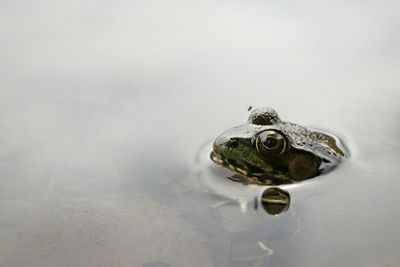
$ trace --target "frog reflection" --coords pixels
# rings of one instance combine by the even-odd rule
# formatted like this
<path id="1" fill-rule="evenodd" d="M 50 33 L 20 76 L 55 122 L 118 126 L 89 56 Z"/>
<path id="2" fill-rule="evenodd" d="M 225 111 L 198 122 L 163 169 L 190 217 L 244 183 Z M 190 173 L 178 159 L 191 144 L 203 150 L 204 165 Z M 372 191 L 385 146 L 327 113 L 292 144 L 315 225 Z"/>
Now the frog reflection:
<path id="1" fill-rule="evenodd" d="M 292 183 L 308 179 L 319 175 L 324 168 L 336 166 L 346 155 L 334 137 L 322 132 L 309 129 L 294 123 L 282 121 L 274 110 L 270 108 L 260 108 L 252 111 L 247 123 L 227 130 L 217 137 L 213 146 L 213 151 L 210 156 L 214 162 L 238 174 L 234 179 L 242 179 L 240 182 L 265 185 Z"/>
<path id="2" fill-rule="evenodd" d="M 277 187 L 270 187 L 263 191 L 260 201 L 262 206 L 265 211 L 266 212 L 271 215 L 278 215 L 288 210 L 290 205 L 290 194 L 286 191 Z M 258 200 L 256 197 L 255 202 L 255 209 L 257 209 L 258 205 Z"/>

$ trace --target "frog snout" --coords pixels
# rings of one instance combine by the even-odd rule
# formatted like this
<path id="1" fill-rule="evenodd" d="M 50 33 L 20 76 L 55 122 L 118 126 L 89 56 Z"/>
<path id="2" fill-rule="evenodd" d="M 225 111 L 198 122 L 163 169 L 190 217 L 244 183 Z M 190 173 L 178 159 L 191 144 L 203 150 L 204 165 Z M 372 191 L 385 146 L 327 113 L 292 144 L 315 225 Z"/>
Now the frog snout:
<path id="1" fill-rule="evenodd" d="M 222 135 L 218 137 L 217 137 L 215 141 L 214 142 L 214 150 L 217 150 L 221 148 L 222 147 L 233 148 L 237 147 L 239 142 L 237 138 L 233 137 L 229 137 Z"/>

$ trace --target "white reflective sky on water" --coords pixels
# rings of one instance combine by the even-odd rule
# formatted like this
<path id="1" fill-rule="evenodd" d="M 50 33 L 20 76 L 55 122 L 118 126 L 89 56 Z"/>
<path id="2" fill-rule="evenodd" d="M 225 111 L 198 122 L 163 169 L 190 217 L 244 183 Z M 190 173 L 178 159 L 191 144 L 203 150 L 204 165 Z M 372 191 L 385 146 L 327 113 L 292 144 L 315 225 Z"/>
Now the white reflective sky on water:
<path id="1" fill-rule="evenodd" d="M 394 1 L 282 1 L 115 1 L 111 2 L 81 1 L 0 1 L 0 266 L 253 266 L 269 264 L 273 266 L 398 266 L 400 259 L 398 226 L 400 222 L 399 188 L 400 78 L 399 2 Z M 349 146 L 352 156 L 350 160 L 322 179 L 291 189 L 292 205 L 286 214 L 273 218 L 259 211 L 243 213 L 237 205 L 214 207 L 229 191 L 216 198 L 206 191 L 208 185 L 193 178 L 194 160 L 201 146 L 223 130 L 244 122 L 249 105 L 274 107 L 283 119 L 330 130 L 341 136 Z M 261 242 L 275 253 L 262 255 L 257 242 Z"/>

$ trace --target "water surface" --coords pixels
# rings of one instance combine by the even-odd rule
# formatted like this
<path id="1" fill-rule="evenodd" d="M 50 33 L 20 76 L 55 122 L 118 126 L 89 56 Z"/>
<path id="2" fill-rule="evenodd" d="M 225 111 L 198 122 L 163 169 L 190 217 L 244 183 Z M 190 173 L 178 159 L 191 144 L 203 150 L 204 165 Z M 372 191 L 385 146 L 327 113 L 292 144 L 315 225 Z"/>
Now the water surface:
<path id="1" fill-rule="evenodd" d="M 400 206 L 399 183 L 400 85 L 399 71 L 398 4 L 392 1 L 337 3 L 238 1 L 205 2 L 185 1 L 119 1 L 111 3 L 93 3 L 89 1 L 36 2 L 32 4 L 15 1 L 0 3 L 1 38 L 0 89 L 0 266 L 7 266 L 388 266 L 398 266 L 400 261 Z M 259 206 L 254 210 L 254 200 L 265 188 L 234 183 L 225 178 L 225 174 L 200 155 L 204 146 L 224 130 L 246 121 L 248 105 L 274 107 L 282 119 L 331 131 L 343 139 L 351 152 L 351 157 L 332 172 L 312 180 L 285 188 L 291 195 L 291 204 L 288 210 L 278 216 L 270 216 Z"/>

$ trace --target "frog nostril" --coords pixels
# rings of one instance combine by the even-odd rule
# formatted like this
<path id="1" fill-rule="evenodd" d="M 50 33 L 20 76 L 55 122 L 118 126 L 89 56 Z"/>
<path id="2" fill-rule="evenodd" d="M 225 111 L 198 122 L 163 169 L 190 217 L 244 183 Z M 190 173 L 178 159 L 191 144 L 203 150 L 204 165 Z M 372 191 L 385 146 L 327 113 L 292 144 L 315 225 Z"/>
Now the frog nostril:
<path id="1" fill-rule="evenodd" d="M 237 147 L 238 145 L 238 140 L 234 138 L 230 138 L 226 143 L 226 146 L 232 148 Z"/>

